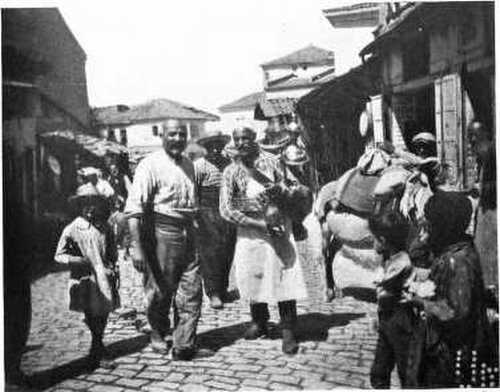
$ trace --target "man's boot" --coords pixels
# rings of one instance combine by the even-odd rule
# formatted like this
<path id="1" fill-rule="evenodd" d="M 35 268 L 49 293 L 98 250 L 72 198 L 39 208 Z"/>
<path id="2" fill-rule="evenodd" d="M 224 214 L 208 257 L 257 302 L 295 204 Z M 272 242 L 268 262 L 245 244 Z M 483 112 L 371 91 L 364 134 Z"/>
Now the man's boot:
<path id="1" fill-rule="evenodd" d="M 269 319 L 269 313 L 267 303 L 255 303 L 250 305 L 250 309 L 252 320 L 251 324 L 244 334 L 244 338 L 248 340 L 253 340 L 268 334 L 267 323 Z"/>
<path id="2" fill-rule="evenodd" d="M 295 330 L 297 318 L 296 305 L 296 301 L 292 300 L 293 301 L 284 301 L 278 303 L 280 318 L 281 318 L 282 336 L 282 351 L 287 354 L 293 354 L 297 353 L 299 347 L 296 338 L 295 334 Z"/>

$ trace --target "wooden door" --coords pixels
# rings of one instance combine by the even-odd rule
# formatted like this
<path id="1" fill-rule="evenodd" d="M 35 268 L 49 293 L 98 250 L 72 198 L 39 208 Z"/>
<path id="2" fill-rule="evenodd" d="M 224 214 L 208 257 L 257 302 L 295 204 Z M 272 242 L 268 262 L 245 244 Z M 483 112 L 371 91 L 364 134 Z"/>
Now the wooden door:
<path id="1" fill-rule="evenodd" d="M 447 165 L 449 177 L 449 184 L 457 189 L 463 189 L 464 179 L 464 156 L 463 151 L 464 145 L 463 136 L 462 95 L 461 81 L 459 74 L 451 74 L 435 80 L 435 110 L 436 130 L 437 152 L 442 163 Z"/>

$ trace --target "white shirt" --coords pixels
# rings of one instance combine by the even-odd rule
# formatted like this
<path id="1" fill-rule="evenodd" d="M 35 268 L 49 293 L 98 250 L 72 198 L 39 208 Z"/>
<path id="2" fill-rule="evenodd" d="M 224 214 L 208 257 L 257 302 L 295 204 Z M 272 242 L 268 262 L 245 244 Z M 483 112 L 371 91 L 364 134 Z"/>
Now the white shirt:
<path id="1" fill-rule="evenodd" d="M 148 205 L 152 207 L 153 211 L 167 216 L 184 218 L 192 217 L 197 208 L 194 167 L 192 161 L 183 156 L 178 163 L 163 150 L 152 153 L 142 160 L 137 167 L 125 208 L 125 213 L 130 216 L 142 215 Z"/>

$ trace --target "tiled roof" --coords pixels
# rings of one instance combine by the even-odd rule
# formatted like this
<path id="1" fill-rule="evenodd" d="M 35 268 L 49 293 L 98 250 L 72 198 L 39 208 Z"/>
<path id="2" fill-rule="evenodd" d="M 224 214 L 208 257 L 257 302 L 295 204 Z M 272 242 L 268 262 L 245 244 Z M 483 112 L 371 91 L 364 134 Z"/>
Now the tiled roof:
<path id="1" fill-rule="evenodd" d="M 267 99 L 263 99 L 256 105 L 254 118 L 263 120 L 281 115 L 294 113 L 295 109 L 295 105 L 298 100 L 297 98 L 285 98 Z"/>
<path id="2" fill-rule="evenodd" d="M 298 65 L 296 66 L 311 65 L 334 65 L 334 52 L 317 47 L 313 45 L 310 45 L 306 47 L 274 60 L 265 63 L 260 66 L 264 69 L 278 68 L 280 67 Z"/>
<path id="3" fill-rule="evenodd" d="M 246 110 L 244 109 L 253 110 L 256 104 L 264 97 L 265 92 L 257 92 L 245 96 L 238 99 L 232 102 L 219 107 L 219 111 L 223 112 L 227 112 L 241 110 Z"/>
<path id="4" fill-rule="evenodd" d="M 366 3 L 361 3 L 345 6 L 339 7 L 335 7 L 330 9 L 326 9 L 322 11 L 325 13 L 332 12 L 344 12 L 357 10 L 371 8 L 376 7 L 380 5 L 380 3 L 372 2 L 368 2 Z"/>
<path id="5" fill-rule="evenodd" d="M 315 87 L 322 84 L 327 82 L 335 78 L 334 70 L 336 69 L 332 68 L 327 71 L 321 73 L 310 77 L 301 77 L 283 78 L 283 81 L 277 82 L 271 82 L 266 90 L 266 91 L 270 91 L 288 89 L 304 88 L 309 87 Z"/>
<path id="6" fill-rule="evenodd" d="M 145 103 L 133 106 L 129 108 L 123 105 L 117 105 L 92 109 L 93 113 L 98 124 L 124 124 L 143 121 L 165 119 L 169 118 L 197 120 L 216 121 L 220 118 L 215 115 L 178 102 L 167 99 L 155 99 Z M 126 110 L 120 110 L 121 107 Z"/>

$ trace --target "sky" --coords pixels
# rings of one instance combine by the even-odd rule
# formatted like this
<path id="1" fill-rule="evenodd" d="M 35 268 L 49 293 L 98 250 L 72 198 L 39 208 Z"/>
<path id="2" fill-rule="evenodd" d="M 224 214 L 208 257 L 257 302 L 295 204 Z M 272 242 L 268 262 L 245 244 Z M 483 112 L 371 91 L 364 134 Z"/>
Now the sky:
<path id="1" fill-rule="evenodd" d="M 87 55 L 86 65 L 89 102 L 92 107 L 119 104 L 136 104 L 155 98 L 168 98 L 216 113 L 219 106 L 262 89 L 262 74 L 260 64 L 312 44 L 335 52 L 338 75 L 345 72 L 360 62 L 357 52 L 370 41 L 372 28 L 356 29 L 334 29 L 322 14 L 321 10 L 353 3 L 352 1 L 332 0 L 243 0 L 120 1 L 102 0 L 98 1 L 45 1 L 42 6 L 58 6 L 67 23 Z"/>

